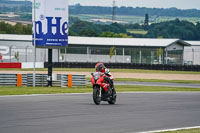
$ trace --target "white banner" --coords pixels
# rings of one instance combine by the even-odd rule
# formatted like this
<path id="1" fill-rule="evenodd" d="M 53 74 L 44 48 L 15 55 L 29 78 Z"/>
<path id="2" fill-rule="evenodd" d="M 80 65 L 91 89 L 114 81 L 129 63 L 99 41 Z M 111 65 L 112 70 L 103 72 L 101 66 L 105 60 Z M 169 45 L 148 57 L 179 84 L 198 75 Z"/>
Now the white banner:
<path id="1" fill-rule="evenodd" d="M 67 46 L 68 44 L 68 0 L 35 0 L 35 4 L 33 1 L 32 16 L 34 22 L 34 18 L 35 20 L 36 42 L 36 46 L 39 47 L 54 47 Z M 34 31 L 33 33 L 33 40 L 34 38 Z"/>

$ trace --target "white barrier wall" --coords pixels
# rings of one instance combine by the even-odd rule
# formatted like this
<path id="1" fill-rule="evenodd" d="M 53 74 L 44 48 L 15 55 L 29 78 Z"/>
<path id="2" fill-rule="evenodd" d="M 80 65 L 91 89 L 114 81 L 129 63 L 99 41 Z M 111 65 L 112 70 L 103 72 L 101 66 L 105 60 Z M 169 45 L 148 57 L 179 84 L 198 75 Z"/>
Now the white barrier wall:
<path id="1" fill-rule="evenodd" d="M 22 62 L 22 68 L 33 68 L 34 67 L 34 63 L 32 62 Z M 36 68 L 44 68 L 44 62 L 36 62 L 35 67 Z"/>
<path id="2" fill-rule="evenodd" d="M 111 59 L 109 55 L 97 55 L 87 54 L 89 55 L 85 54 L 66 54 L 63 59 L 64 60 L 60 59 L 60 62 L 65 62 L 63 61 L 70 62 L 104 62 L 109 63 L 109 62 L 113 63 L 117 62 L 130 63 L 131 61 L 131 56 L 126 56 L 116 55 L 118 56 L 113 55 Z"/>

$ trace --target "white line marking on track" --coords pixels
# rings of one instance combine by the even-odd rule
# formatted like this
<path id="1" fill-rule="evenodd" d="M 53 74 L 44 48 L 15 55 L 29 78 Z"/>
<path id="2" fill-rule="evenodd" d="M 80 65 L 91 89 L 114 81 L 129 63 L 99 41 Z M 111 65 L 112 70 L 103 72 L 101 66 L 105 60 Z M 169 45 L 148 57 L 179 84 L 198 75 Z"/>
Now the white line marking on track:
<path id="1" fill-rule="evenodd" d="M 158 130 L 152 131 L 138 132 L 139 133 L 157 133 L 162 132 L 171 131 L 184 130 L 191 129 L 200 128 L 200 126 L 195 126 L 191 127 L 185 127 L 172 129 Z M 132 132 L 127 132 L 130 133 L 134 133 Z"/>
<path id="2" fill-rule="evenodd" d="M 137 91 L 139 92 L 117 92 L 117 94 L 161 94 L 159 93 L 164 94 L 182 94 L 193 93 L 195 94 L 200 93 L 200 92 L 193 91 L 187 92 L 189 91 L 171 91 L 155 92 L 141 92 Z M 52 96 L 67 95 L 85 95 L 92 94 L 92 92 L 88 93 L 66 93 L 50 94 L 35 94 L 19 95 L 10 95 L 0 96 L 0 98 L 11 97 L 21 97 L 36 96 Z"/>
<path id="3" fill-rule="evenodd" d="M 23 95 L 10 95 L 0 96 L 0 98 L 13 97 L 27 97 L 40 96 L 55 96 L 68 95 L 87 95 L 92 93 L 59 93 L 57 94 L 37 94 Z"/>

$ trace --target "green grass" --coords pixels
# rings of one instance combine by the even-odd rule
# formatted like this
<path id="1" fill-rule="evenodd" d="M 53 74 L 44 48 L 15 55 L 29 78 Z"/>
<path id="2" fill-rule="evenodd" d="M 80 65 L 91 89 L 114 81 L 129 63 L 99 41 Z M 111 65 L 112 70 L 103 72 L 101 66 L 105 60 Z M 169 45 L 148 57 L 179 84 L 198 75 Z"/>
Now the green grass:
<path id="1" fill-rule="evenodd" d="M 128 78 L 115 78 L 114 81 L 129 81 L 144 82 L 156 82 L 171 83 L 180 83 L 195 84 L 200 84 L 200 81 L 194 80 L 168 80 L 154 79 L 142 79 Z M 86 77 L 86 80 L 90 81 L 91 79 L 91 77 Z"/>
<path id="2" fill-rule="evenodd" d="M 84 87 L 75 87 L 69 88 L 65 87 L 67 88 L 57 87 L 0 87 L 0 95 L 17 95 L 34 94 L 49 94 L 66 93 L 82 93 L 91 92 L 92 89 L 88 86 Z"/>
<path id="3" fill-rule="evenodd" d="M 116 20 L 123 21 L 134 24 L 136 23 L 143 24 L 144 22 L 144 18 L 145 18 L 144 16 L 140 16 L 126 15 L 117 15 L 116 18 Z M 82 20 L 86 21 L 90 21 L 91 23 L 92 19 L 108 19 L 112 20 L 112 15 L 99 15 L 83 14 L 80 14 L 76 15 L 72 15 L 70 16 L 77 17 Z M 178 17 L 174 17 L 159 16 L 161 17 L 154 16 L 150 16 L 149 21 L 149 23 L 159 23 L 161 22 L 174 20 Z M 200 22 L 200 19 L 197 17 L 179 17 L 178 16 L 179 20 L 185 20 L 191 22 L 195 24 L 196 22 Z"/>
<path id="4" fill-rule="evenodd" d="M 196 128 L 194 129 L 187 129 L 183 130 L 171 131 L 160 132 L 158 133 L 196 133 L 200 133 L 200 128 Z M 157 133 L 159 132 L 155 132 L 156 133 Z"/>
<path id="5" fill-rule="evenodd" d="M 100 15 L 84 14 L 80 14 L 76 15 L 72 15 L 70 16 L 77 17 L 81 20 L 85 21 L 89 21 L 92 22 L 92 19 L 107 19 L 112 20 L 112 15 Z M 120 21 L 124 21 L 130 23 L 144 23 L 144 18 L 143 16 L 139 16 L 125 15 L 117 15 L 117 16 L 116 20 Z"/>
<path id="6" fill-rule="evenodd" d="M 135 69 L 110 69 L 111 72 L 127 73 L 154 73 L 169 74 L 200 74 L 200 72 L 186 71 L 172 71 L 156 70 L 151 70 Z M 96 70 L 93 68 L 53 68 L 53 71 L 64 71 L 79 72 L 93 72 Z M 3 69 L 1 68 L 0 70 L 1 72 L 6 71 L 33 71 L 33 69 Z M 46 71 L 49 69 L 45 68 L 40 68 L 42 69 L 36 69 L 36 71 Z"/>
<path id="7" fill-rule="evenodd" d="M 137 34 L 144 34 L 142 35 L 147 34 L 147 31 L 136 29 L 127 29 L 127 32 Z"/>
<path id="8" fill-rule="evenodd" d="M 115 87 L 118 92 L 129 92 L 140 91 L 153 92 L 160 91 L 158 92 L 167 91 L 200 91 L 200 88 L 193 88 L 177 87 L 168 87 L 152 86 L 139 86 L 123 85 L 119 85 L 115 86 Z"/>
<path id="9" fill-rule="evenodd" d="M 54 87 L 0 87 L 0 94 L 1 96 L 6 95 L 19 95 L 36 94 L 52 94 L 69 93 L 85 93 L 92 92 L 92 86 L 90 85 L 85 85 L 87 86 L 77 87 L 68 88 Z M 174 87 L 168 87 L 150 86 L 138 86 L 120 85 L 116 85 L 115 87 L 117 92 L 127 92 L 144 91 L 149 92 L 166 91 L 200 91 L 200 88 L 192 88 Z"/>
<path id="10" fill-rule="evenodd" d="M 126 78 L 116 78 L 115 81 L 130 81 L 145 82 L 157 82 L 172 83 L 181 83 L 196 84 L 200 84 L 200 81 L 192 80 L 168 80 L 154 79 L 140 79 Z M 88 80 L 90 79 L 88 78 L 87 78 Z"/>

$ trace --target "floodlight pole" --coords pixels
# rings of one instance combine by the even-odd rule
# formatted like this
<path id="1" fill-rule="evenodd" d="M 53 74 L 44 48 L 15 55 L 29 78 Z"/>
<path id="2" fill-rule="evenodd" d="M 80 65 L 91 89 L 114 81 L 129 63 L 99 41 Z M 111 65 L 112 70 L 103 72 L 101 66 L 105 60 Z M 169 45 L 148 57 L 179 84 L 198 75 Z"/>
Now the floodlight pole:
<path id="1" fill-rule="evenodd" d="M 36 19 L 36 0 L 34 0 L 34 6 L 33 4 L 34 12 L 34 19 L 33 23 L 34 37 L 34 57 L 33 70 L 33 87 L 37 86 L 36 85 L 35 80 L 35 69 L 36 55 L 36 21 L 35 23 Z"/>

